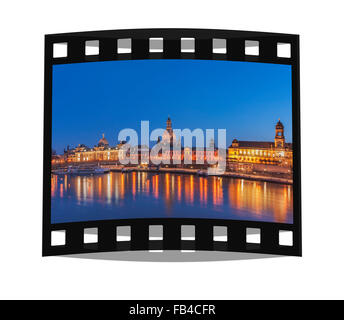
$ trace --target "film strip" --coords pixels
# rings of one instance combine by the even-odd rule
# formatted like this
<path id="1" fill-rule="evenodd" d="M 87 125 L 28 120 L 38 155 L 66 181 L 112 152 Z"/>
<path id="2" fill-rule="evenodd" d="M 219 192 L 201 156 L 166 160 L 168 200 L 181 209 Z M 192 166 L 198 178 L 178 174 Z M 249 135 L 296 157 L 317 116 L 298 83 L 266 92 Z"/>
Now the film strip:
<path id="1" fill-rule="evenodd" d="M 300 100 L 299 59 L 299 35 L 258 32 L 196 29 L 134 29 L 128 30 L 100 31 L 45 35 L 45 98 L 44 121 L 44 172 L 43 195 L 43 256 L 82 253 L 135 250 L 208 250 L 245 252 L 301 256 L 301 189 L 300 146 Z M 51 224 L 51 176 L 52 102 L 52 69 L 54 65 L 102 61 L 133 60 L 140 59 L 193 59 L 256 62 L 274 64 L 283 64 L 292 66 L 292 70 L 293 164 L 293 224 L 238 220 L 179 218 L 154 218 L 89 221 Z M 286 245 L 281 240 L 281 234 L 290 234 L 291 242 Z M 287 47 L 287 51 L 280 50 L 281 46 Z M 88 240 L 88 233 L 93 236 Z M 255 240 L 250 240 L 253 233 Z"/>

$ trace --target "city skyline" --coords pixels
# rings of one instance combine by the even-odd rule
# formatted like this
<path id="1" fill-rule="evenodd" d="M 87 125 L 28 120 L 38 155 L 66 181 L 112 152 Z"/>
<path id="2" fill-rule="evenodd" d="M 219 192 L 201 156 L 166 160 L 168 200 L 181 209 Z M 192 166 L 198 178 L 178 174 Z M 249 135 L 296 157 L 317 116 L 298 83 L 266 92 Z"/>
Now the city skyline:
<path id="1" fill-rule="evenodd" d="M 173 122 L 173 128 L 184 129 L 227 129 L 227 147 L 234 138 L 241 140 L 272 141 L 274 136 L 271 128 L 280 117 L 285 127 L 286 141 L 292 142 L 291 66 L 256 63 L 220 61 L 155 60 L 153 61 L 118 61 L 63 65 L 55 65 L 53 71 L 53 100 L 52 147 L 59 155 L 68 144 L 72 147 L 83 144 L 93 148 L 103 133 L 111 145 L 116 145 L 118 132 L 125 128 L 132 128 L 139 132 L 140 121 L 150 120 L 152 130 L 165 127 L 166 119 L 169 115 Z"/>
<path id="2" fill-rule="evenodd" d="M 97 147 L 99 145 L 99 141 L 105 139 L 109 142 L 109 146 L 111 147 L 115 147 L 117 145 L 121 144 L 122 141 L 114 138 L 112 144 L 110 139 L 104 135 L 106 133 L 102 133 L 100 137 L 96 137 L 93 144 L 87 145 L 83 143 L 78 143 L 80 144 L 76 145 L 67 144 L 63 151 L 63 152 L 59 153 L 54 149 L 52 150 L 58 154 L 63 154 L 64 151 L 68 149 L 73 149 L 79 146 L 83 146 L 83 145 L 92 149 L 93 147 Z M 212 142 L 216 148 L 218 144 L 217 145 L 218 140 L 217 139 L 211 140 L 212 139 L 207 140 L 206 132 L 204 132 L 204 143 L 203 147 L 208 147 Z M 179 146 L 184 147 L 191 147 L 188 145 L 184 145 L 184 139 L 180 135 L 176 135 L 176 143 L 180 142 Z M 132 146 L 137 146 L 141 145 L 140 131 L 139 133 L 138 131 L 138 144 Z M 150 148 L 155 145 L 158 141 L 154 141 L 150 140 L 149 148 Z M 231 145 L 233 140 L 229 141 L 226 141 L 226 148 L 227 148 Z M 274 137 L 272 132 L 270 140 L 265 142 L 270 142 L 274 140 Z M 195 137 L 193 137 L 192 147 L 194 147 L 197 145 L 194 145 Z M 214 129 L 215 133 L 214 136 L 217 137 L 217 133 Z M 161 129 L 166 130 L 166 128 L 158 128 Z M 176 130 L 173 127 L 172 130 Z M 150 134 L 151 132 L 153 130 L 150 130 Z M 238 138 L 234 138 L 235 140 Z M 239 139 L 237 140 L 241 140 L 243 139 Z M 289 143 L 288 141 L 285 142 Z M 280 121 L 280 119 L 277 120 Z M 172 144 L 171 147 L 172 149 Z"/>

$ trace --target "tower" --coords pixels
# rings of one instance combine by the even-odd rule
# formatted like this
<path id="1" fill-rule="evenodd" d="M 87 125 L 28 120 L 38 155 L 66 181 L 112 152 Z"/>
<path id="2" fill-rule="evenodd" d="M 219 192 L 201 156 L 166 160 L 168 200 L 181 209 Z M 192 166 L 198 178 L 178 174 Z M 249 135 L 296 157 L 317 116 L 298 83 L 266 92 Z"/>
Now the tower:
<path id="1" fill-rule="evenodd" d="M 172 123 L 170 118 L 169 116 L 166 122 L 166 129 L 163 134 L 162 138 L 162 142 L 165 144 L 167 144 L 172 145 L 174 142 L 176 138 L 172 128 Z"/>
<path id="2" fill-rule="evenodd" d="M 172 123 L 170 118 L 169 116 L 166 122 L 166 130 L 171 136 L 172 132 Z"/>
<path id="3" fill-rule="evenodd" d="M 275 148 L 284 148 L 285 144 L 284 130 L 284 126 L 283 125 L 280 121 L 280 119 L 279 119 L 275 127 Z"/>

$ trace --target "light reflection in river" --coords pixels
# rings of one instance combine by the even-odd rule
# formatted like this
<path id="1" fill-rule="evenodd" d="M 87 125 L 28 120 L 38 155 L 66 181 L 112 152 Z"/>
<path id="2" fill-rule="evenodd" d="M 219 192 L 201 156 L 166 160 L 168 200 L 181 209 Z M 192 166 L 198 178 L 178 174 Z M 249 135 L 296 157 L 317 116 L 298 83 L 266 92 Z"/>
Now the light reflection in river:
<path id="1" fill-rule="evenodd" d="M 266 221 L 286 223 L 292 223 L 292 186 L 288 185 L 228 178 L 224 177 L 201 177 L 189 175 L 167 173 L 157 174 L 142 172 L 123 173 L 117 172 L 112 172 L 107 174 L 91 176 L 60 176 L 52 175 L 51 182 L 52 210 L 52 223 L 89 220 L 156 217 L 212 218 Z"/>

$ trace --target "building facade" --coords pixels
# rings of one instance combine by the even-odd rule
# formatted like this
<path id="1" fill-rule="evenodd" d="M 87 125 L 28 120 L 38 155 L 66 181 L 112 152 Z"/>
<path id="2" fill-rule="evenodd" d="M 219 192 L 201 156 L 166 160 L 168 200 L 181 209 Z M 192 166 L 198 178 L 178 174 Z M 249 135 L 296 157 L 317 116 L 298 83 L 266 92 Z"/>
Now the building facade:
<path id="1" fill-rule="evenodd" d="M 163 164 L 182 166 L 209 166 L 226 160 L 220 158 L 220 154 L 213 140 L 207 148 L 201 148 L 182 146 L 180 139 L 177 141 L 172 128 L 172 120 L 168 117 L 165 130 L 162 137 L 161 143 L 169 148 L 168 152 L 159 152 L 153 156 L 149 146 L 131 146 L 123 142 L 111 147 L 104 135 L 92 149 L 83 144 L 79 144 L 76 148 L 70 149 L 68 146 L 62 155 L 53 154 L 52 159 L 52 165 L 56 164 L 106 162 L 118 164 L 124 163 L 135 165 L 148 165 L 152 163 L 158 163 L 160 159 Z M 227 149 L 227 170 L 232 171 L 266 171 L 273 172 L 290 173 L 293 165 L 293 158 L 292 143 L 285 143 L 284 127 L 279 119 L 275 127 L 275 138 L 273 142 L 259 141 L 240 141 L 235 138 Z M 130 161 L 123 161 L 125 159 Z"/>
<path id="2" fill-rule="evenodd" d="M 293 165 L 293 156 L 292 143 L 285 143 L 284 126 L 279 119 L 275 127 L 275 138 L 273 142 L 259 141 L 241 141 L 234 139 L 228 149 L 228 153 L 227 160 L 229 169 L 240 169 L 240 163 L 242 168 L 250 168 L 249 164 L 276 166 L 288 169 L 286 170 L 281 170 L 289 172 Z M 254 167 L 259 168 L 259 165 Z"/>
<path id="3" fill-rule="evenodd" d="M 80 143 L 77 147 L 70 149 L 69 145 L 62 155 L 52 155 L 52 164 L 80 163 L 101 162 L 123 163 L 135 165 L 148 165 L 152 163 L 157 163 L 160 161 L 165 164 L 182 166 L 186 165 L 209 164 L 215 164 L 218 160 L 218 151 L 213 140 L 208 148 L 183 147 L 181 143 L 181 138 L 177 139 L 172 127 L 172 122 L 169 116 L 166 122 L 166 128 L 162 136 L 158 141 L 161 147 L 166 147 L 163 153 L 161 148 L 159 152 L 151 153 L 149 146 L 143 145 L 131 146 L 123 142 L 111 148 L 103 133 L 102 138 L 97 142 L 99 143 L 92 148 Z M 127 161 L 120 161 L 125 159 Z"/>
<path id="4" fill-rule="evenodd" d="M 54 155 L 52 158 L 52 164 L 74 163 L 108 161 L 109 162 L 118 162 L 120 158 L 125 156 L 121 151 L 121 147 L 126 143 L 122 142 L 114 147 L 111 147 L 103 134 L 97 145 L 95 145 L 92 149 L 83 144 L 79 144 L 76 148 L 70 149 L 69 145 L 62 155 Z"/>
<path id="5" fill-rule="evenodd" d="M 169 148 L 170 151 L 163 154 L 159 154 L 164 161 L 168 161 L 172 164 L 188 165 L 207 164 L 215 164 L 218 160 L 218 151 L 215 145 L 214 140 L 212 140 L 208 148 L 200 148 L 196 147 L 182 146 L 181 137 L 177 139 L 172 127 L 172 121 L 169 116 L 166 122 L 166 128 L 163 134 L 161 143 Z"/>

